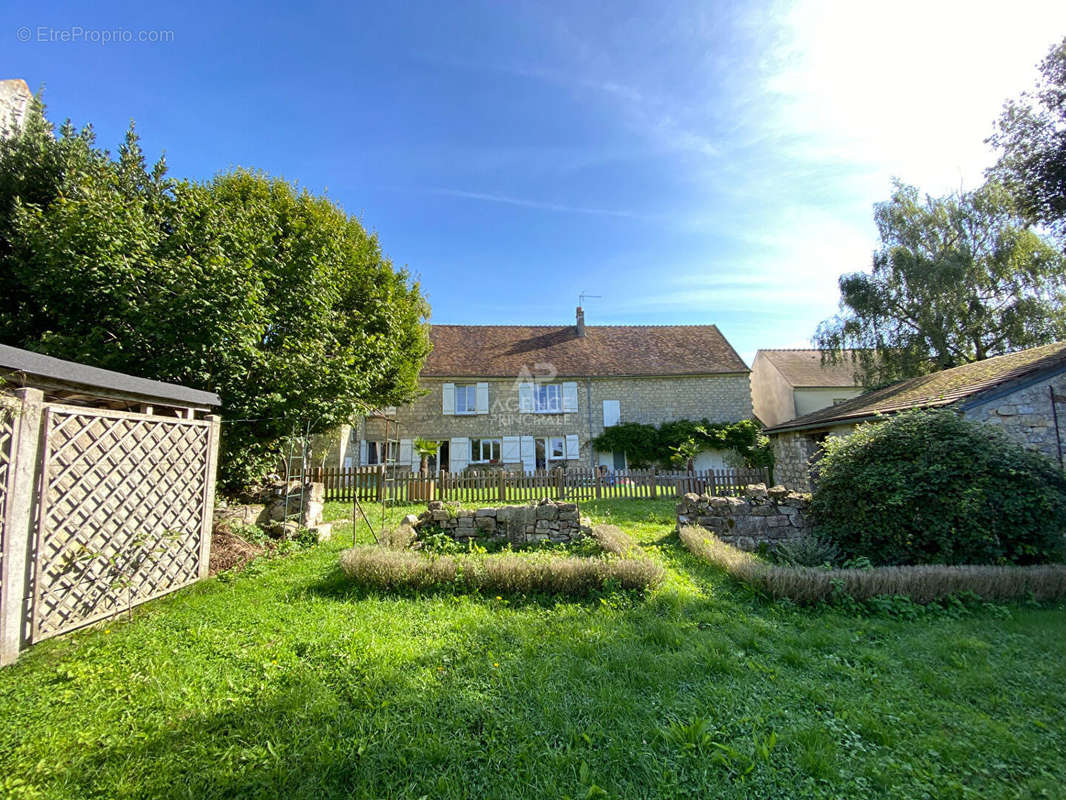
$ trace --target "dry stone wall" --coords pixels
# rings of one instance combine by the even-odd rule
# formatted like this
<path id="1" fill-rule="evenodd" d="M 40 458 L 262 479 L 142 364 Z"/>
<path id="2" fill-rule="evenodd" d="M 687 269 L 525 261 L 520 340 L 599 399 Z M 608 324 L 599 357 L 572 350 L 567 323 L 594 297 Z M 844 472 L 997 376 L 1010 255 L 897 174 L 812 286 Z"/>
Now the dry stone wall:
<path id="1" fill-rule="evenodd" d="M 718 538 L 743 550 L 753 550 L 761 543 L 771 544 L 785 540 L 799 538 L 809 533 L 812 527 L 809 515 L 810 495 L 791 491 L 782 486 L 776 486 L 769 489 L 763 484 L 753 484 L 746 487 L 742 497 L 722 497 L 710 495 L 686 494 L 676 506 L 678 529 L 690 525 L 697 525 L 715 534 Z"/>
<path id="2" fill-rule="evenodd" d="M 543 499 L 528 505 L 470 509 L 463 509 L 454 504 L 446 504 L 441 501 L 431 501 L 424 513 L 404 520 L 420 535 L 437 529 L 460 541 L 483 537 L 509 541 L 513 544 L 524 544 L 538 542 L 571 542 L 591 533 L 591 525 L 588 519 L 581 517 L 577 504 Z"/>

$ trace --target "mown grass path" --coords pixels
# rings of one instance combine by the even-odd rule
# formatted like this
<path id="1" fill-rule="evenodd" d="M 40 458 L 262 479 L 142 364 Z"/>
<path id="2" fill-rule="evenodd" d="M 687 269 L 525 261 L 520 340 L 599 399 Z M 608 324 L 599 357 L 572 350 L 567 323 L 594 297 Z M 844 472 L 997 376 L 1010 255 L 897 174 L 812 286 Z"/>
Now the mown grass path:
<path id="1" fill-rule="evenodd" d="M 334 567 L 352 527 L 340 527 L 333 543 L 283 559 L 258 562 L 240 576 L 211 580 L 140 609 L 133 619 L 42 644 L 0 674 L 0 796 L 37 798 L 456 798 L 651 797 L 792 798 L 814 797 L 959 798 L 1063 797 L 1066 775 L 1066 610 L 1014 607 L 909 621 L 798 609 L 759 600 L 686 552 L 672 534 L 671 502 L 613 501 L 584 506 L 595 520 L 619 523 L 668 569 L 668 582 L 643 601 L 618 594 L 587 602 L 456 596 L 391 596 L 352 588 Z M 392 520 L 412 509 L 390 509 Z"/>

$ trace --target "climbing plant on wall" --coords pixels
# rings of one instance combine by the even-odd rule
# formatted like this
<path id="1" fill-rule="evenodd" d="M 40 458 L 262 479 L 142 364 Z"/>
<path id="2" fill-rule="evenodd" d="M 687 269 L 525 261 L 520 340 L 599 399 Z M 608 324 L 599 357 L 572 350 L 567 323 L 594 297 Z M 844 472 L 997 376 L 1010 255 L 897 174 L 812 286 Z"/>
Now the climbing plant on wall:
<path id="1" fill-rule="evenodd" d="M 761 431 L 759 424 L 752 419 L 733 423 L 711 423 L 707 418 L 700 421 L 680 420 L 663 423 L 659 426 L 636 423 L 623 423 L 610 427 L 600 436 L 592 440 L 593 448 L 603 452 L 625 452 L 629 463 L 638 469 L 654 465 L 671 467 L 673 458 L 679 451 L 685 451 L 694 446 L 697 451 L 716 449 L 733 451 L 748 467 L 771 467 L 773 463 L 772 449 L 768 439 Z"/>

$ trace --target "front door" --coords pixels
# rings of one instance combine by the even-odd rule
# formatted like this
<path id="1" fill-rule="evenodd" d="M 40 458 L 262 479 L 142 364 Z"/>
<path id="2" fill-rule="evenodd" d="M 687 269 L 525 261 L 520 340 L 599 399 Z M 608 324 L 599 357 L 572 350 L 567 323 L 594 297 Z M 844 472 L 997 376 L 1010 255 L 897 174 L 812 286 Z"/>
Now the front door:
<path id="1" fill-rule="evenodd" d="M 537 470 L 545 470 L 547 461 L 547 440 L 544 438 L 536 438 L 535 441 L 536 467 Z"/>
<path id="2" fill-rule="evenodd" d="M 431 467 L 431 473 L 435 474 L 437 471 L 437 467 L 441 465 L 446 465 L 450 463 L 449 458 L 449 452 L 450 440 L 443 440 L 440 444 L 436 458 L 436 465 Z"/>
<path id="3" fill-rule="evenodd" d="M 613 454 L 613 467 L 615 471 L 626 469 L 626 460 L 624 452 L 615 451 Z"/>

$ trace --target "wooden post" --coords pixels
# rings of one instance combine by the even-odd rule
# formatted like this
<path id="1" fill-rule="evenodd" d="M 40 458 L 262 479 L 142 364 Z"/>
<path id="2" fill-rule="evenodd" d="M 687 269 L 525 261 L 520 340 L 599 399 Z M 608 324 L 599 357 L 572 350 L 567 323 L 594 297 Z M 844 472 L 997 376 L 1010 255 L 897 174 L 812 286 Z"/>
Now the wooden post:
<path id="1" fill-rule="evenodd" d="M 565 499 L 565 469 L 559 466 L 556 470 L 556 497 L 559 501 Z"/>
<path id="2" fill-rule="evenodd" d="M 507 474 L 505 469 L 501 469 L 498 474 L 498 501 L 502 504 L 506 503 L 507 499 L 506 485 L 507 481 Z"/>
<path id="3" fill-rule="evenodd" d="M 32 611 L 32 554 L 35 536 L 34 500 L 40 443 L 43 391 L 36 389 L 19 388 L 13 391 L 18 401 L 13 410 L 12 429 L 4 514 L 4 552 L 2 562 L 2 590 L 0 594 L 0 665 L 13 664 L 27 639 L 27 622 Z"/>
<path id="4" fill-rule="evenodd" d="M 601 496 L 601 481 L 602 483 L 601 470 L 597 467 L 594 468 L 595 474 L 595 496 L 598 500 Z"/>
<path id="5" fill-rule="evenodd" d="M 377 483 L 377 496 L 376 501 L 381 503 L 384 499 L 385 485 L 385 464 L 380 464 L 377 471 L 376 481 Z"/>
<path id="6" fill-rule="evenodd" d="M 203 507 L 204 518 L 202 522 L 198 574 L 200 579 L 208 577 L 210 552 L 213 527 L 213 512 L 220 431 L 220 417 L 216 415 L 207 415 L 204 419 L 210 423 L 207 440 L 206 468 Z"/>
<path id="7" fill-rule="evenodd" d="M 657 470 L 653 465 L 650 470 L 651 489 L 650 494 L 651 499 L 657 499 Z"/>

